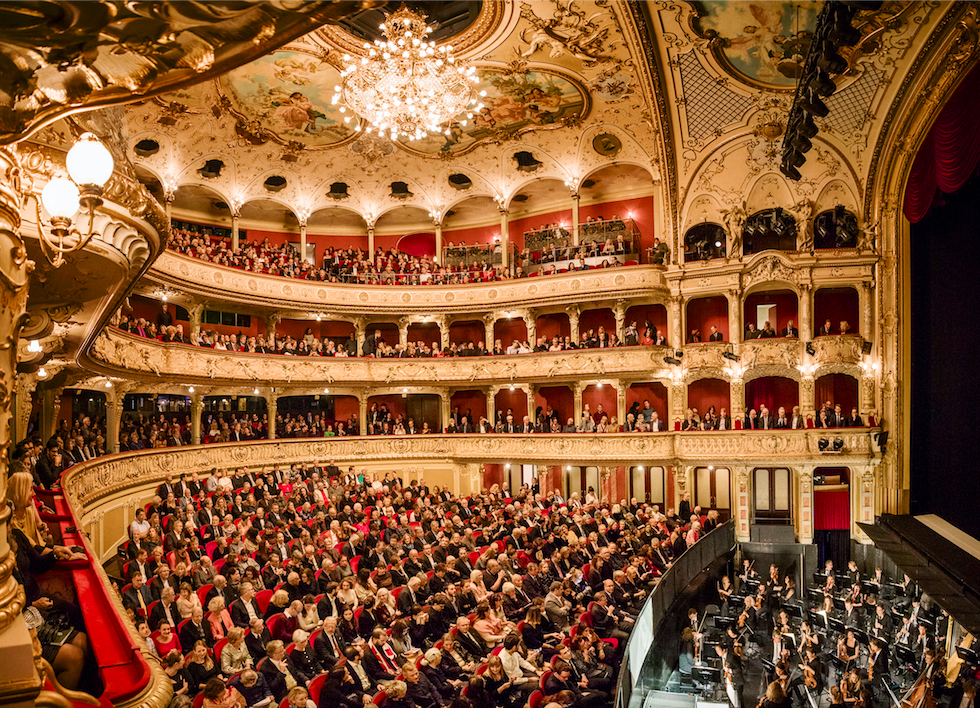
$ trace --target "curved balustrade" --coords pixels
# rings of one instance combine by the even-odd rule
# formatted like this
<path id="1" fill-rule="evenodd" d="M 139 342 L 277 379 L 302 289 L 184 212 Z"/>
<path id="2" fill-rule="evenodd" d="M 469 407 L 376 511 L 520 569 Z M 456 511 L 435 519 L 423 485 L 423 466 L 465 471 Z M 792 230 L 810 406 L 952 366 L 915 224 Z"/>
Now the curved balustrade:
<path id="1" fill-rule="evenodd" d="M 653 649 L 657 644 L 679 634 L 679 626 L 686 620 L 687 614 L 681 607 L 674 607 L 699 575 L 715 564 L 728 559 L 735 547 L 735 522 L 728 521 L 707 534 L 677 558 L 661 577 L 660 582 L 647 599 L 637 619 L 636 626 L 626 646 L 618 680 L 617 708 L 640 708 L 650 690 L 662 688 L 669 670 L 657 664 Z"/>
<path id="2" fill-rule="evenodd" d="M 545 352 L 520 355 L 442 358 L 352 358 L 290 356 L 221 351 L 181 344 L 164 343 L 109 327 L 100 334 L 87 355 L 93 369 L 130 378 L 159 380 L 160 376 L 181 383 L 196 381 L 223 381 L 241 384 L 303 385 L 340 382 L 346 385 L 446 384 L 456 387 L 505 385 L 511 382 L 531 381 L 541 383 L 608 378 L 670 382 L 672 370 L 664 361 L 664 355 L 674 350 L 665 347 L 637 346 Z M 847 372 L 856 378 L 861 376 L 861 336 L 832 336 L 814 340 L 815 355 L 806 355 L 804 342 L 779 338 L 754 340 L 737 345 L 741 360 L 737 369 L 724 355 L 728 348 L 724 343 L 691 344 L 683 347 L 681 377 L 687 382 L 708 376 L 729 380 L 779 374 L 800 380 L 800 367 L 807 361 L 811 375 L 818 376 L 825 372 Z"/>
<path id="3" fill-rule="evenodd" d="M 378 314 L 391 312 L 426 315 L 459 312 L 482 312 L 527 306 L 530 300 L 537 306 L 579 303 L 586 295 L 593 300 L 660 296 L 666 300 L 669 294 L 663 275 L 664 267 L 646 266 L 592 270 L 553 276 L 515 279 L 482 284 L 414 287 L 379 286 L 308 281 L 247 272 L 166 251 L 154 263 L 148 274 L 150 280 L 188 294 L 253 306 L 298 310 L 304 312 L 321 308 L 351 314 Z"/>

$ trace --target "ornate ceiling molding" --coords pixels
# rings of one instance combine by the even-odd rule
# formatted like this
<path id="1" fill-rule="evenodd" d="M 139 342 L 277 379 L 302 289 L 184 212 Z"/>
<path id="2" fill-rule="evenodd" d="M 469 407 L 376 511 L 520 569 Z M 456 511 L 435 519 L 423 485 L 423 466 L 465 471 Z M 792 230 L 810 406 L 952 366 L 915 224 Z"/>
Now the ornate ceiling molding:
<path id="1" fill-rule="evenodd" d="M 192 85 L 253 60 L 327 22 L 334 22 L 380 4 L 375 0 L 358 0 L 354 2 L 308 2 L 204 3 L 172 2 L 138 3 L 113 0 L 86 2 L 75 0 L 25 2 L 15 1 L 0 4 L 0 26 L 5 27 L 0 59 L 0 145 L 15 142 L 66 115 L 105 106 L 129 103 Z"/>
<path id="2" fill-rule="evenodd" d="M 233 302 L 254 307 L 292 310 L 304 313 L 319 309 L 339 314 L 433 314 L 472 313 L 521 307 L 554 305 L 579 302 L 586 295 L 592 300 L 667 296 L 662 267 L 642 266 L 502 281 L 483 285 L 396 287 L 392 286 L 347 285 L 254 274 L 166 251 L 154 264 L 148 276 L 150 282 L 174 288 L 184 293 L 209 300 Z"/>

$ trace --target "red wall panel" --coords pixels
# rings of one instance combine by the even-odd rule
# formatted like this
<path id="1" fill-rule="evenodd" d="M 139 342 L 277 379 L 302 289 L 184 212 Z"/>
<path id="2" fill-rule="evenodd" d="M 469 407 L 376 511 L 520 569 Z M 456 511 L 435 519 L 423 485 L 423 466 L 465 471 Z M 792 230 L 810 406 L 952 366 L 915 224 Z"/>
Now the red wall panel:
<path id="1" fill-rule="evenodd" d="M 545 337 L 550 340 L 557 336 L 566 337 L 570 335 L 570 328 L 568 316 L 562 313 L 554 313 L 539 316 L 536 321 L 535 325 L 537 337 Z"/>
<path id="2" fill-rule="evenodd" d="M 821 288 L 814 293 L 814 312 L 813 323 L 814 335 L 823 326 L 826 319 L 830 319 L 834 334 L 839 334 L 839 327 L 842 320 L 847 321 L 849 325 L 851 334 L 859 334 L 860 325 L 858 295 L 857 291 L 852 288 Z"/>
<path id="3" fill-rule="evenodd" d="M 615 327 L 615 316 L 610 308 L 606 308 L 585 310 L 580 313 L 579 326 L 580 335 L 592 329 L 597 333 L 600 326 L 605 328 L 606 333 L 617 333 Z"/>
<path id="4" fill-rule="evenodd" d="M 633 383 L 626 391 L 626 407 L 628 412 L 634 403 L 637 403 L 642 410 L 644 401 L 648 400 L 660 419 L 668 422 L 667 411 L 667 388 L 659 382 Z"/>
<path id="5" fill-rule="evenodd" d="M 359 410 L 359 402 L 356 396 L 333 396 L 335 420 L 345 421 L 352 415 L 359 419 L 360 415 Z M 357 433 L 358 431 L 352 431 Z"/>
<path id="6" fill-rule="evenodd" d="M 376 331 L 380 331 L 382 340 L 388 345 L 393 346 L 399 343 L 399 330 L 396 324 L 389 322 L 377 322 L 366 325 L 365 333 L 366 337 L 373 337 Z"/>
<path id="7" fill-rule="evenodd" d="M 837 373 L 825 375 L 817 379 L 815 383 L 815 404 L 818 410 L 824 403 L 829 401 L 832 405 L 840 403 L 844 416 L 849 416 L 852 408 L 856 408 L 858 403 L 858 381 L 849 375 Z"/>
<path id="8" fill-rule="evenodd" d="M 700 328 L 702 341 L 708 341 L 710 328 L 713 324 L 723 336 L 724 340 L 728 341 L 730 336 L 728 318 L 728 301 L 724 296 L 697 298 L 690 301 L 687 307 L 687 331 L 683 334 L 687 343 L 691 330 Z M 671 344 L 677 347 L 677 342 Z"/>
<path id="9" fill-rule="evenodd" d="M 436 240 L 434 232 L 424 232 L 405 235 L 397 241 L 396 246 L 399 251 L 415 256 L 426 256 L 431 258 L 435 253 Z"/>
<path id="10" fill-rule="evenodd" d="M 525 341 L 527 338 L 527 328 L 524 320 L 519 318 L 497 320 L 494 325 L 494 340 L 500 340 L 502 345 L 506 349 L 514 340 Z"/>
<path id="11" fill-rule="evenodd" d="M 757 317 L 757 307 L 761 305 L 776 305 L 776 320 L 770 323 L 779 335 L 789 320 L 793 321 L 795 327 L 799 328 L 798 305 L 798 298 L 794 292 L 787 290 L 765 292 L 756 292 L 751 294 L 745 299 L 743 315 L 743 323 L 745 327 L 750 322 L 756 323 Z"/>
<path id="12" fill-rule="evenodd" d="M 515 425 L 520 424 L 527 413 L 527 396 L 524 390 L 517 388 L 512 391 L 506 388 L 497 393 L 495 399 L 495 409 L 502 412 L 505 418 L 508 408 L 513 409 L 514 421 Z"/>
<path id="13" fill-rule="evenodd" d="M 430 346 L 434 343 L 438 349 L 441 345 L 439 325 L 435 323 L 411 323 L 408 328 L 408 342 L 423 342 Z"/>
<path id="14" fill-rule="evenodd" d="M 772 415 L 776 414 L 780 406 L 785 407 L 787 415 L 791 413 L 793 407 L 799 404 L 799 384 L 795 380 L 783 377 L 760 377 L 745 383 L 745 411 L 755 408 L 758 413 L 761 405 L 767 405 Z"/>
<path id="15" fill-rule="evenodd" d="M 457 391 L 453 393 L 450 402 L 450 411 L 454 410 L 458 407 L 462 415 L 466 415 L 468 411 L 472 411 L 472 416 L 471 423 L 475 427 L 481 416 L 486 416 L 486 395 L 481 391 L 467 390 L 469 391 Z"/>
<path id="16" fill-rule="evenodd" d="M 488 244 L 493 242 L 494 238 L 500 235 L 500 224 L 499 219 L 494 223 L 480 226 L 448 230 L 444 228 L 443 233 L 443 241 L 444 247 L 448 247 L 451 242 L 455 245 L 462 243 L 469 245 L 482 244 Z"/>
<path id="17" fill-rule="evenodd" d="M 702 415 L 712 404 L 720 414 L 720 410 L 724 407 L 730 415 L 731 410 L 730 397 L 730 386 L 728 382 L 720 379 L 701 379 L 690 384 L 688 390 L 688 408 L 696 408 Z"/>
<path id="18" fill-rule="evenodd" d="M 494 485 L 502 485 L 505 479 L 505 472 L 503 464 L 492 464 L 488 463 L 484 465 L 484 489 L 488 490 Z"/>
<path id="19" fill-rule="evenodd" d="M 614 387 L 607 385 L 600 386 L 593 384 L 586 387 L 583 393 L 583 412 L 587 404 L 591 413 L 595 414 L 598 410 L 598 407 L 601 403 L 603 411 L 608 416 L 608 422 L 611 424 L 613 417 L 617 417 L 617 393 Z"/>
<path id="20" fill-rule="evenodd" d="M 603 217 L 606 221 L 617 215 L 625 219 L 631 214 L 640 233 L 641 257 L 646 258 L 646 248 L 652 247 L 655 238 L 654 215 L 654 202 L 653 197 L 640 197 L 640 198 L 621 200 L 612 202 L 587 204 L 583 201 L 580 205 L 580 224 L 585 224 L 589 217 Z"/>
<path id="21" fill-rule="evenodd" d="M 574 395 L 571 389 L 566 386 L 552 386 L 548 387 L 542 387 L 537 390 L 535 397 L 535 407 L 541 407 L 544 412 L 549 404 L 559 415 L 559 420 L 563 426 L 568 419 L 574 417 Z"/>
<path id="22" fill-rule="evenodd" d="M 400 415 L 405 416 L 407 399 L 398 394 L 387 394 L 383 395 L 373 396 L 369 397 L 367 405 L 369 411 L 374 403 L 377 403 L 379 408 L 383 405 L 386 405 L 393 419 Z"/>
<path id="23" fill-rule="evenodd" d="M 462 321 L 460 322 L 451 322 L 449 332 L 449 339 L 451 343 L 460 344 L 472 342 L 474 343 L 484 342 L 485 336 L 485 327 L 483 322 L 479 321 Z"/>

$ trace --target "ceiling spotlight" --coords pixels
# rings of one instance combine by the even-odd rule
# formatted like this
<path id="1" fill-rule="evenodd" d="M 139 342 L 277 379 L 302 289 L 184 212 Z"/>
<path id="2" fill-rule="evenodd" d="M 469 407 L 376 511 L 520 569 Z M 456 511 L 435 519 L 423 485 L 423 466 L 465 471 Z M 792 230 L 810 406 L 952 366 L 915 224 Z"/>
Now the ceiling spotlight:
<path id="1" fill-rule="evenodd" d="M 511 467 L 510 463 L 506 463 L 508 464 L 505 464 L 505 469 L 508 469 L 508 471 Z"/>
<path id="2" fill-rule="evenodd" d="M 603 386 L 603 384 L 604 383 L 600 382 L 596 384 L 596 388 L 599 389 L 601 389 Z"/>
<path id="3" fill-rule="evenodd" d="M 168 300 L 168 295 L 167 293 L 163 293 L 162 298 L 163 302 L 167 302 Z"/>
<path id="4" fill-rule="evenodd" d="M 638 466 L 638 468 L 637 468 L 639 472 L 644 472 L 644 466 L 640 465 L 642 466 Z"/>
<path id="5" fill-rule="evenodd" d="M 714 470 L 714 466 L 710 465 L 709 464 L 708 469 L 709 471 L 713 471 Z"/>
<path id="6" fill-rule="evenodd" d="M 818 440 L 818 449 L 822 452 L 826 451 L 830 444 L 828 438 L 823 437 Z"/>
<path id="7" fill-rule="evenodd" d="M 572 471 L 572 467 L 570 466 L 566 466 L 566 471 L 570 472 Z"/>
<path id="8" fill-rule="evenodd" d="M 514 391 L 515 389 L 515 387 L 512 383 L 509 388 L 510 391 Z"/>

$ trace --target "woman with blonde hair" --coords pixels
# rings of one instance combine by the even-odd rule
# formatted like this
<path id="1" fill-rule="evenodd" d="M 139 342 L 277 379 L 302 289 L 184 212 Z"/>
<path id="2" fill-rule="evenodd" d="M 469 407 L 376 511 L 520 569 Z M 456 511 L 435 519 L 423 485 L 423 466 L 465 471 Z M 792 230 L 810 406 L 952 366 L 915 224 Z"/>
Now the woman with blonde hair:
<path id="1" fill-rule="evenodd" d="M 73 553 L 69 548 L 51 543 L 51 539 L 47 526 L 41 519 L 34 503 L 33 477 L 30 472 L 19 471 L 11 475 L 8 483 L 9 497 L 13 507 L 11 519 L 11 526 L 21 531 L 38 553 L 43 554 L 57 552 L 63 556 L 70 556 L 66 560 L 86 560 L 85 553 Z"/>
<path id="2" fill-rule="evenodd" d="M 227 642 L 221 652 L 219 659 L 222 673 L 229 676 L 239 673 L 251 667 L 253 662 L 251 655 L 244 641 L 244 629 L 236 626 L 229 630 L 226 636 Z"/>
<path id="3" fill-rule="evenodd" d="M 266 610 L 264 619 L 267 620 L 274 615 L 282 613 L 290 603 L 288 593 L 285 589 L 280 589 L 275 591 L 270 599 L 269 605 Z"/>
<path id="4" fill-rule="evenodd" d="M 198 639 L 191 650 L 187 659 L 185 668 L 189 676 L 192 692 L 203 690 L 210 680 L 216 678 L 224 680 L 219 667 L 212 658 L 206 642 Z"/>
<path id="5" fill-rule="evenodd" d="M 227 631 L 234 627 L 234 623 L 226 606 L 223 596 L 219 593 L 209 601 L 205 620 L 209 622 L 212 631 L 212 635 L 216 641 L 225 637 Z"/>
<path id="6" fill-rule="evenodd" d="M 201 608 L 201 603 L 199 597 L 194 591 L 190 583 L 186 582 L 180 584 L 179 590 L 179 594 L 176 600 L 177 607 L 182 619 L 190 619 L 192 613 L 195 608 Z"/>

